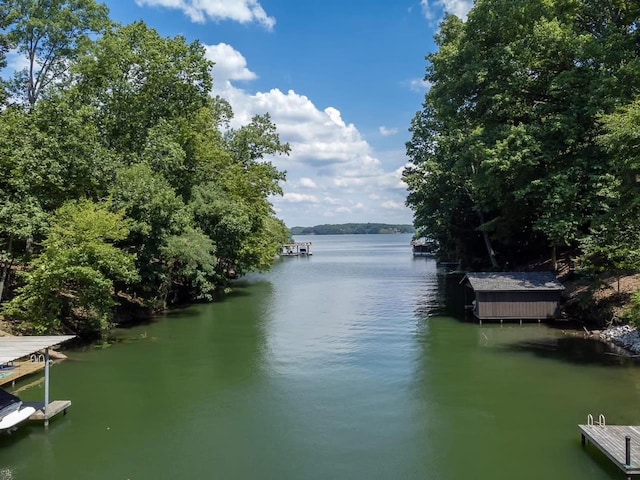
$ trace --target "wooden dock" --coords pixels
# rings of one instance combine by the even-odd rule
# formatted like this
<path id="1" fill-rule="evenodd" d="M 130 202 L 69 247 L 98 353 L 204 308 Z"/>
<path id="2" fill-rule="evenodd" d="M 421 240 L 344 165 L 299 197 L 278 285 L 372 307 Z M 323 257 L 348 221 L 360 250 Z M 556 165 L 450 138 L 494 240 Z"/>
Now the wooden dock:
<path id="1" fill-rule="evenodd" d="M 29 418 L 30 421 L 43 421 L 45 426 L 48 426 L 49 420 L 61 412 L 66 416 L 66 411 L 71 405 L 71 400 L 57 400 L 49 403 L 45 414 L 44 402 L 24 402 L 24 405 L 33 407 L 37 410 Z"/>
<path id="2" fill-rule="evenodd" d="M 613 462 L 630 478 L 633 476 L 640 475 L 640 426 L 605 425 L 604 422 L 593 424 L 592 420 L 586 425 L 578 425 L 581 434 L 582 444 L 591 443 L 609 458 Z"/>
<path id="3" fill-rule="evenodd" d="M 41 371 L 46 367 L 44 361 L 39 361 L 33 362 L 29 360 L 24 360 L 22 361 L 18 361 L 12 362 L 11 369 L 6 369 L 0 368 L 0 387 L 7 385 L 15 386 L 16 381 Z"/>

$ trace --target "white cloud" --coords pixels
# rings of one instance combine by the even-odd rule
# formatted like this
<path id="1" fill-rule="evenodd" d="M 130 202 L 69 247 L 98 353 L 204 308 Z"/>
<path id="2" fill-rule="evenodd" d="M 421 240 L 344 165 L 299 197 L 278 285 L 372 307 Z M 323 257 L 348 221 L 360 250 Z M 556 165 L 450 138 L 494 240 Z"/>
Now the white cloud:
<path id="1" fill-rule="evenodd" d="M 293 90 L 284 92 L 277 88 L 251 93 L 237 86 L 234 82 L 250 80 L 257 75 L 248 68 L 245 57 L 228 44 L 206 46 L 208 57 L 216 63 L 214 70 L 214 94 L 225 98 L 233 106 L 234 116 L 231 126 L 236 128 L 249 122 L 254 115 L 268 113 L 275 124 L 282 141 L 290 143 L 291 151 L 289 156 L 268 158 L 277 168 L 287 170 L 287 181 L 283 184 L 284 196 L 271 199 L 278 214 L 289 225 L 312 225 L 320 223 L 319 218 L 332 217 L 335 222 L 377 221 L 395 223 L 399 220 L 410 223 L 411 213 L 405 208 L 404 216 L 397 210 L 391 211 L 387 208 L 380 208 L 385 201 L 403 205 L 406 194 L 406 186 L 401 179 L 401 172 L 407 159 L 403 151 L 375 152 L 353 123 L 346 122 L 339 109 L 334 106 L 319 108 L 308 97 Z M 377 196 L 374 201 L 370 197 L 373 193 Z M 313 194 L 304 193 L 313 188 Z"/>
<path id="2" fill-rule="evenodd" d="M 409 88 L 413 91 L 420 93 L 423 93 L 429 90 L 432 84 L 428 81 L 423 79 L 413 79 L 408 82 L 408 84 Z"/>
<path id="3" fill-rule="evenodd" d="M 313 195 L 302 194 L 298 193 L 288 192 L 283 195 L 283 201 L 290 203 L 319 203 L 319 199 Z"/>
<path id="4" fill-rule="evenodd" d="M 435 11 L 438 9 L 457 16 L 463 20 L 466 20 L 468 14 L 473 6 L 474 2 L 473 0 L 421 0 L 421 5 L 423 13 L 426 19 L 430 21 L 434 20 L 436 16 Z"/>
<path id="5" fill-rule="evenodd" d="M 379 131 L 382 136 L 390 136 L 395 135 L 399 132 L 399 128 L 389 128 L 385 126 L 379 126 Z"/>
<path id="6" fill-rule="evenodd" d="M 6 58 L 7 62 L 7 70 L 14 72 L 18 72 L 28 68 L 29 66 L 29 61 L 28 57 L 24 54 L 19 53 L 17 50 L 14 49 L 7 52 Z"/>
<path id="7" fill-rule="evenodd" d="M 274 18 L 269 16 L 257 0 L 136 0 L 136 3 L 141 6 L 154 6 L 180 10 L 190 18 L 194 22 L 199 23 L 203 23 L 208 19 L 215 21 L 229 20 L 236 21 L 242 24 L 256 22 L 271 30 L 274 26 L 276 22 Z"/>
<path id="8" fill-rule="evenodd" d="M 205 54 L 208 59 L 214 62 L 213 73 L 214 79 L 216 83 L 220 83 L 229 88 L 231 80 L 242 81 L 257 79 L 257 75 L 248 69 L 245 57 L 239 52 L 229 45 L 224 43 L 215 45 L 205 45 Z"/>
<path id="9" fill-rule="evenodd" d="M 299 181 L 300 186 L 307 188 L 317 188 L 317 186 L 315 182 L 311 179 L 306 177 L 302 177 Z"/>
<path id="10" fill-rule="evenodd" d="M 405 208 L 406 208 L 404 204 L 399 202 L 393 201 L 389 200 L 391 201 L 386 201 L 382 203 L 382 207 L 388 209 L 397 210 L 401 210 Z"/>

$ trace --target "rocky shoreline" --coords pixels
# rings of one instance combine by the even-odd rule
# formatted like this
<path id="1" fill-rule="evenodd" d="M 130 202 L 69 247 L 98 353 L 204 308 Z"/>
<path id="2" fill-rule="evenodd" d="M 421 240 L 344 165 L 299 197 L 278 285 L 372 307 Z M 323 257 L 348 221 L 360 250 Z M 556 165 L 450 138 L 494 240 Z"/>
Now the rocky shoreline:
<path id="1" fill-rule="evenodd" d="M 623 325 L 609 328 L 600 332 L 599 336 L 601 340 L 612 343 L 628 351 L 634 355 L 640 355 L 640 333 L 636 328 L 629 325 Z"/>

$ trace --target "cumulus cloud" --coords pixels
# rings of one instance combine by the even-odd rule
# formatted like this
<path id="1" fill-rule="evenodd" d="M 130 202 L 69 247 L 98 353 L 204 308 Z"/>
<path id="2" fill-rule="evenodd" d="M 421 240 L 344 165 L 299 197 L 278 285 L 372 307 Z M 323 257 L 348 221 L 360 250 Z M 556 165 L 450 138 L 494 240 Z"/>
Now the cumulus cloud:
<path id="1" fill-rule="evenodd" d="M 391 201 L 386 201 L 382 203 L 382 207 L 388 209 L 397 210 L 401 210 L 405 208 L 406 208 L 404 204 L 399 202 L 393 201 L 389 200 Z"/>
<path id="2" fill-rule="evenodd" d="M 268 16 L 264 9 L 257 0 L 135 0 L 139 6 L 150 6 L 167 8 L 180 10 L 194 22 L 199 23 L 205 23 L 207 19 L 215 21 L 232 20 L 243 24 L 256 22 L 271 30 L 276 23 L 275 18 Z"/>
<path id="3" fill-rule="evenodd" d="M 467 16 L 473 5 L 473 0 L 421 0 L 422 11 L 426 19 L 430 21 L 434 20 L 436 17 L 436 11 L 439 10 L 455 15 L 464 20 L 466 20 Z"/>
<path id="4" fill-rule="evenodd" d="M 382 136 L 390 136 L 395 135 L 399 132 L 399 128 L 389 128 L 385 126 L 379 126 L 379 131 Z"/>
<path id="5" fill-rule="evenodd" d="M 290 203 L 319 203 L 319 199 L 313 195 L 303 194 L 291 192 L 286 192 L 288 193 L 284 193 L 283 198 L 284 201 Z"/>
<path id="6" fill-rule="evenodd" d="M 258 76 L 248 68 L 245 57 L 228 44 L 206 46 L 207 55 L 214 63 L 214 94 L 225 98 L 233 106 L 234 116 L 230 126 L 237 128 L 249 122 L 254 115 L 269 113 L 282 140 L 291 145 L 291 155 L 269 158 L 277 168 L 286 170 L 288 180 L 283 186 L 285 193 L 283 197 L 273 197 L 272 201 L 278 214 L 289 225 L 312 224 L 319 216 L 331 216 L 336 221 L 386 221 L 397 224 L 399 212 L 380 207 L 385 200 L 403 205 L 407 186 L 401 181 L 401 171 L 407 159 L 403 152 L 376 152 L 361 134 L 355 125 L 344 119 L 340 110 L 335 106 L 320 108 L 308 97 L 293 90 L 283 91 L 277 88 L 253 93 L 239 87 L 236 82 L 252 80 Z M 404 221 L 410 222 L 410 212 L 405 208 Z M 378 197 L 373 202 L 369 196 L 374 194 Z M 309 189 L 313 189 L 313 194 L 306 193 Z"/>
<path id="7" fill-rule="evenodd" d="M 205 56 L 210 60 L 214 62 L 213 73 L 215 81 L 222 84 L 227 88 L 231 86 L 230 82 L 233 80 L 238 81 L 242 81 L 253 80 L 257 78 L 256 74 L 248 69 L 245 57 L 239 52 L 229 45 L 224 43 L 214 45 L 205 45 Z"/>

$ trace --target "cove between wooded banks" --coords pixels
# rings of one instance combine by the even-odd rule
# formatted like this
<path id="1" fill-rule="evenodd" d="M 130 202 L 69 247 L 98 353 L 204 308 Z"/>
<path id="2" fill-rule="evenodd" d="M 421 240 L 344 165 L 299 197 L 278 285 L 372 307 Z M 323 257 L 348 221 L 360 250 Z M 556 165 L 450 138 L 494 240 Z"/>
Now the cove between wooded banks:
<path id="1" fill-rule="evenodd" d="M 148 324 L 115 331 L 119 341 L 106 348 L 89 348 L 67 352 L 70 358 L 52 369 L 52 396 L 73 400 L 69 414 L 52 422 L 48 432 L 30 424 L 10 438 L 0 438 L 0 473 L 11 480 L 87 478 L 98 480 L 120 478 L 311 479 L 420 478 L 438 480 L 516 478 L 525 480 L 578 478 L 588 480 L 617 479 L 619 474 L 607 461 L 581 448 L 577 426 L 590 414 L 604 413 L 610 423 L 640 424 L 637 408 L 640 394 L 640 369 L 631 359 L 615 356 L 604 343 L 563 335 L 559 329 L 537 324 L 480 326 L 464 319 L 458 279 L 440 273 L 432 258 L 412 258 L 408 235 L 296 237 L 301 241 L 313 240 L 314 256 L 283 258 L 269 274 L 245 276 L 224 300 L 167 312 Z M 25 401 L 40 399 L 41 389 L 37 384 L 20 392 Z"/>

